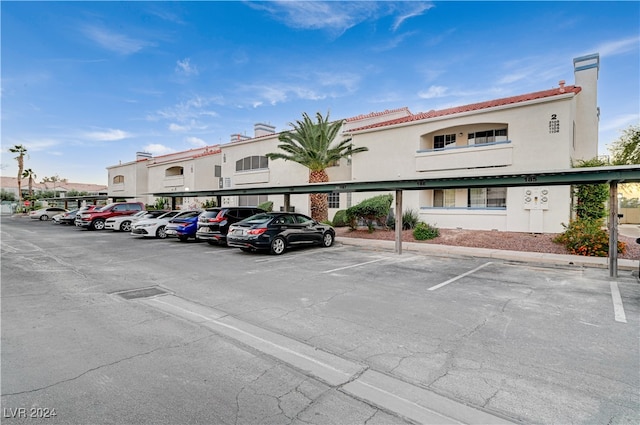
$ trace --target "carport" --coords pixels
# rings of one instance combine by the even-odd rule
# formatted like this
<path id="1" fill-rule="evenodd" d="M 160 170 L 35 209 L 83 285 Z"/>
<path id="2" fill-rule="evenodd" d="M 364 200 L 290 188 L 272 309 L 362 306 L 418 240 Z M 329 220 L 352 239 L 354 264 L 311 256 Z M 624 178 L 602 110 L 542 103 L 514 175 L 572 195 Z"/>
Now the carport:
<path id="1" fill-rule="evenodd" d="M 617 245 L 618 241 L 618 207 L 617 196 L 619 183 L 640 183 L 640 165 L 629 165 L 627 166 L 616 166 L 581 168 L 532 172 L 483 174 L 470 176 L 409 179 L 385 181 L 369 181 L 363 182 L 353 181 L 283 186 L 271 186 L 190 191 L 156 192 L 153 196 L 171 198 L 175 208 L 175 197 L 216 197 L 219 206 L 222 196 L 255 195 L 284 195 L 285 211 L 289 210 L 291 194 L 329 193 L 336 192 L 368 192 L 395 191 L 395 215 L 396 221 L 395 250 L 396 254 L 402 254 L 402 199 L 404 190 L 446 189 L 488 187 L 511 187 L 592 184 L 609 184 L 610 189 L 609 208 L 609 269 L 611 277 L 617 277 L 618 265 Z"/>

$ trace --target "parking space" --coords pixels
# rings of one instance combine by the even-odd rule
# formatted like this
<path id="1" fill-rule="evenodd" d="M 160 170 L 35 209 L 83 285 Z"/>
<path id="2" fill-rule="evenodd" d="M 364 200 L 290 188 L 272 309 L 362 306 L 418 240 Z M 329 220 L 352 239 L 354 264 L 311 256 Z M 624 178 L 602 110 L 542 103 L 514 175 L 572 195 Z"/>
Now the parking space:
<path id="1" fill-rule="evenodd" d="M 640 284 L 630 275 L 611 280 L 606 270 L 575 267 L 551 267 L 481 258 L 424 255 L 412 252 L 399 255 L 336 243 L 332 248 L 308 248 L 289 251 L 282 256 L 254 253 L 189 241 L 143 239 L 116 232 L 94 232 L 28 220 L 3 218 L 2 251 L 20 266 L 41 272 L 69 268 L 82 275 L 90 292 L 106 294 L 155 285 L 167 289 L 181 299 L 214 309 L 239 321 L 294 340 L 397 379 L 517 421 L 545 423 L 622 423 L 638 416 L 640 380 L 636 369 L 640 360 L 637 336 L 640 331 Z M 45 253 L 56 260 L 35 260 Z"/>

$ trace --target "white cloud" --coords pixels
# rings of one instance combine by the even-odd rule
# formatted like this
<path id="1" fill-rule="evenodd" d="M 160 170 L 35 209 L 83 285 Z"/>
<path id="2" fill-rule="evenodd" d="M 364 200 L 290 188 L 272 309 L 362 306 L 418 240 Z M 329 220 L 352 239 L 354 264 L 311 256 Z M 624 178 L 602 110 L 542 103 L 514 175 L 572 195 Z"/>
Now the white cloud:
<path id="1" fill-rule="evenodd" d="M 173 132 L 179 132 L 188 131 L 189 129 L 189 127 L 187 126 L 183 126 L 173 123 L 172 122 L 169 126 L 169 130 Z"/>
<path id="2" fill-rule="evenodd" d="M 88 132 L 84 133 L 83 137 L 95 141 L 116 141 L 128 138 L 132 136 L 131 134 L 125 131 L 116 129 L 109 129 L 104 131 L 100 131 Z"/>
<path id="3" fill-rule="evenodd" d="M 615 116 L 608 120 L 600 123 L 599 128 L 600 132 L 615 130 L 620 130 L 634 124 L 637 125 L 640 121 L 640 116 L 637 114 L 622 114 L 624 115 Z"/>
<path id="4" fill-rule="evenodd" d="M 418 2 L 407 2 L 398 4 L 409 8 L 400 12 L 400 16 L 396 17 L 392 28 L 394 32 L 407 20 L 413 17 L 422 15 L 426 11 L 434 7 L 432 3 Z"/>
<path id="5" fill-rule="evenodd" d="M 146 118 L 153 121 L 160 119 L 164 119 L 173 121 L 180 124 L 173 123 L 171 126 L 186 126 L 187 124 L 192 127 L 204 127 L 196 122 L 196 120 L 203 117 L 218 117 L 218 112 L 207 108 L 212 104 L 222 104 L 222 97 L 205 97 L 197 95 L 193 97 L 170 107 L 157 111 L 153 114 L 151 114 Z"/>
<path id="6" fill-rule="evenodd" d="M 155 156 L 168 154 L 171 153 L 176 152 L 176 150 L 168 147 L 161 144 L 148 144 L 150 145 L 146 145 L 143 149 L 144 152 L 148 152 Z"/>
<path id="7" fill-rule="evenodd" d="M 630 51 L 637 50 L 640 43 L 640 37 L 636 36 L 629 38 L 607 42 L 602 44 L 598 45 L 594 51 L 599 53 L 601 57 L 612 56 L 625 53 Z"/>
<path id="8" fill-rule="evenodd" d="M 187 76 L 197 75 L 200 73 L 199 72 L 196 66 L 191 65 L 190 60 L 189 58 L 185 58 L 185 59 L 177 61 L 176 72 Z"/>
<path id="9" fill-rule="evenodd" d="M 394 32 L 409 18 L 420 15 L 425 11 L 434 6 L 428 2 L 381 2 L 359 1 L 352 2 L 334 1 L 272 1 L 270 2 L 251 2 L 247 4 L 253 8 L 266 11 L 275 19 L 293 28 L 316 30 L 320 29 L 327 30 L 336 35 L 340 35 L 349 29 L 363 22 L 370 20 L 376 20 L 384 16 L 397 15 L 392 26 Z"/>
<path id="10" fill-rule="evenodd" d="M 147 41 L 131 38 L 126 35 L 113 32 L 107 29 L 96 26 L 85 25 L 81 30 L 88 38 L 105 49 L 126 55 L 138 52 L 144 48 L 155 45 L 155 44 Z"/>
<path id="11" fill-rule="evenodd" d="M 204 140 L 196 137 L 189 137 L 185 139 L 187 143 L 188 143 L 197 147 L 203 147 L 208 145 Z"/>
<path id="12" fill-rule="evenodd" d="M 422 91 L 418 93 L 418 96 L 423 99 L 428 99 L 442 97 L 446 96 L 448 91 L 447 87 L 439 86 L 430 86 L 428 90 L 426 91 Z"/>

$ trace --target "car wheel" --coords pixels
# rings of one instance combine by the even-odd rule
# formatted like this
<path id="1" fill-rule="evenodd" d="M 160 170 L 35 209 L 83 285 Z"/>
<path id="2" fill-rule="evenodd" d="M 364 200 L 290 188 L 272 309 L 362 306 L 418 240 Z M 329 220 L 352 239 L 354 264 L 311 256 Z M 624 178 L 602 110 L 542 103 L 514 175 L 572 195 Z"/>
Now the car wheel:
<path id="1" fill-rule="evenodd" d="M 332 233 L 330 232 L 325 232 L 322 239 L 322 243 L 323 247 L 328 247 L 332 246 L 334 241 L 334 237 Z"/>
<path id="2" fill-rule="evenodd" d="M 271 245 L 271 252 L 276 255 L 280 255 L 285 251 L 286 245 L 285 239 L 281 237 L 277 237 L 272 240 Z"/>
<path id="3" fill-rule="evenodd" d="M 179 235 L 178 238 L 181 242 L 185 242 L 188 241 L 189 237 L 185 235 Z"/>
<path id="4" fill-rule="evenodd" d="M 91 229 L 96 230 L 103 230 L 105 227 L 105 221 L 103 220 L 94 220 L 90 226 Z"/>
<path id="5" fill-rule="evenodd" d="M 167 236 L 165 232 L 165 226 L 160 226 L 156 231 L 155 237 L 162 239 L 165 239 Z"/>
<path id="6" fill-rule="evenodd" d="M 46 221 L 50 218 L 45 214 L 44 214 L 42 215 L 41 215 L 39 219 L 42 221 Z"/>
<path id="7" fill-rule="evenodd" d="M 131 221 L 126 221 L 122 222 L 120 227 L 120 231 L 126 232 L 130 232 L 131 230 Z"/>

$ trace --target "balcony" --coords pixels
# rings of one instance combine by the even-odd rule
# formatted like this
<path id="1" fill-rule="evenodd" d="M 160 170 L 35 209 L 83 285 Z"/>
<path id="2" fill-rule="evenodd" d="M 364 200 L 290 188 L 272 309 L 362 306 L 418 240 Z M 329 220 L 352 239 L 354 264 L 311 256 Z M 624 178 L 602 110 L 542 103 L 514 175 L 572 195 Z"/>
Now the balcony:
<path id="1" fill-rule="evenodd" d="M 184 176 L 182 175 L 178 175 L 174 176 L 165 176 L 163 183 L 163 184 L 165 188 L 172 187 L 177 187 L 184 186 Z"/>
<path id="2" fill-rule="evenodd" d="M 260 183 L 268 183 L 270 178 L 270 174 L 269 169 L 261 169 L 263 170 L 250 171 L 246 171 L 236 172 L 234 175 L 234 181 L 235 185 L 253 184 Z"/>
<path id="3" fill-rule="evenodd" d="M 460 146 L 453 146 L 442 149 L 419 150 L 416 154 L 416 171 L 421 172 L 461 169 L 495 167 L 510 166 L 513 162 L 513 157 L 511 141 L 500 141 L 491 143 Z"/>

